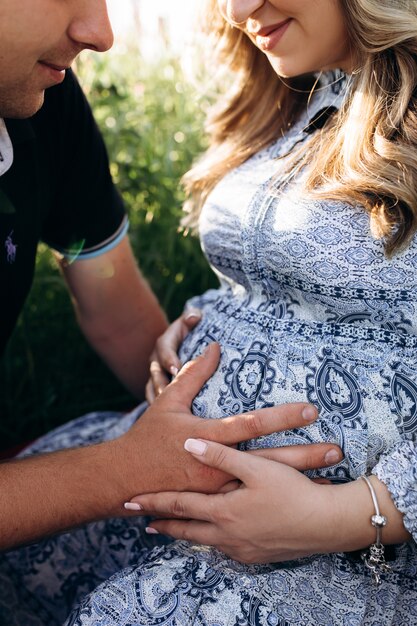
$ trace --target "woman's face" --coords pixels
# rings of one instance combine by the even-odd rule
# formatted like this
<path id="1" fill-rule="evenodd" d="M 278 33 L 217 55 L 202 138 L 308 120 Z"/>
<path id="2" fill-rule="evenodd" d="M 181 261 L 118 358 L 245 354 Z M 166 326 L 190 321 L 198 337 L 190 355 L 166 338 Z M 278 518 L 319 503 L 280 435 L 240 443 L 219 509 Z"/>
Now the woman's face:
<path id="1" fill-rule="evenodd" d="M 339 68 L 349 72 L 352 66 L 351 50 L 342 12 L 338 0 L 217 0 L 224 19 L 232 25 L 244 31 L 255 45 L 265 54 L 277 74 L 284 77 L 291 77 L 322 70 Z"/>

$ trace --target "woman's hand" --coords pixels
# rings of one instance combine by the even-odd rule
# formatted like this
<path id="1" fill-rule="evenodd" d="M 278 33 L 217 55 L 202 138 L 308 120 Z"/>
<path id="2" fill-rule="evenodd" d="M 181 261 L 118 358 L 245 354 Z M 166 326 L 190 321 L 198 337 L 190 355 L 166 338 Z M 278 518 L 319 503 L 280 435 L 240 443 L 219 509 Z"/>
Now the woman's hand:
<path id="1" fill-rule="evenodd" d="M 182 519 L 163 519 L 152 522 L 149 529 L 181 539 L 196 543 L 214 546 L 231 557 L 245 563 L 273 562 L 291 559 L 324 551 L 323 537 L 330 537 L 337 527 L 332 502 L 332 487 L 315 484 L 304 475 L 289 466 L 251 455 L 208 441 L 191 439 L 186 442 L 185 447 L 197 460 L 237 477 L 242 483 L 233 491 L 212 495 L 192 493 L 170 493 L 150 494 L 135 498 L 134 502 L 140 505 L 144 514 Z"/>
<path id="2" fill-rule="evenodd" d="M 336 496 L 339 489 L 339 496 L 344 486 L 319 485 L 289 466 L 232 449 L 213 442 L 197 440 L 188 440 L 185 447 L 194 457 L 203 463 L 237 477 L 241 482 L 238 488 L 228 492 L 211 495 L 196 493 L 168 493 L 153 494 L 137 497 L 131 500 L 142 508 L 141 514 L 171 518 L 156 520 L 150 526 L 150 533 L 155 531 L 195 543 L 214 546 L 232 558 L 245 563 L 267 563 L 287 560 L 318 553 L 360 548 L 370 544 L 374 537 L 374 530 L 368 522 L 372 513 L 372 502 L 362 485 L 354 485 L 360 493 L 356 512 L 361 532 L 359 536 L 353 527 L 349 507 L 353 505 L 347 492 L 346 509 L 346 520 L 340 516 L 341 507 Z"/>
<path id="3" fill-rule="evenodd" d="M 146 386 L 146 399 L 150 405 L 169 383 L 172 377 L 175 377 L 182 366 L 177 353 L 182 342 L 190 331 L 194 328 L 201 319 L 201 312 L 197 309 L 187 309 L 181 316 L 170 325 L 163 335 L 158 338 L 150 358 L 150 378 Z"/>
<path id="4" fill-rule="evenodd" d="M 158 532 L 195 543 L 214 546 L 236 560 L 246 563 L 260 563 L 285 561 L 314 554 L 357 550 L 368 546 L 375 541 L 375 530 L 370 520 L 375 511 L 365 482 L 360 480 L 341 485 L 324 485 L 315 483 L 289 466 L 235 450 L 213 442 L 192 439 L 185 442 L 185 448 L 202 463 L 236 476 L 241 482 L 239 487 L 229 492 L 212 495 L 170 492 L 144 495 L 133 500 L 141 509 L 141 514 L 172 518 L 153 521 L 147 532 Z M 409 536 L 403 525 L 402 515 L 395 507 L 385 486 L 372 475 L 371 479 L 377 492 L 382 512 L 389 518 L 383 539 L 385 543 L 397 543 L 408 540 Z"/>

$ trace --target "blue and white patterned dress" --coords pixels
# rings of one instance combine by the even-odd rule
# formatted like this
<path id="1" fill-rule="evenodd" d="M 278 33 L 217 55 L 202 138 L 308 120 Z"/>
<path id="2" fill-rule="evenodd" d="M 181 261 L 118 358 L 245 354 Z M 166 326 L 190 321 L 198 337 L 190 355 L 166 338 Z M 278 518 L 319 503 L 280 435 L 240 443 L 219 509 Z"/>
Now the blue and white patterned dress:
<path id="1" fill-rule="evenodd" d="M 363 209 L 340 202 L 311 200 L 303 197 L 299 180 L 283 185 L 278 172 L 285 170 L 285 155 L 306 139 L 305 128 L 318 111 L 329 106 L 340 107 L 345 81 L 331 73 L 325 76 L 301 119 L 281 138 L 227 175 L 212 192 L 201 214 L 200 233 L 205 254 L 220 278 L 220 286 L 193 301 L 203 309 L 203 319 L 182 345 L 181 356 L 184 361 L 198 354 L 208 342 L 217 341 L 223 346 L 220 366 L 193 402 L 194 412 L 203 417 L 216 418 L 286 402 L 309 401 L 319 406 L 320 417 L 313 425 L 247 442 L 242 449 L 330 441 L 341 445 L 345 457 L 337 466 L 309 473 L 338 482 L 350 481 L 371 470 L 386 483 L 413 537 L 417 538 L 417 238 L 391 261 L 385 258 L 382 243 L 371 236 L 368 216 Z M 90 591 L 65 623 L 69 626 L 256 626 L 417 626 L 417 550 L 415 541 L 391 548 L 391 569 L 377 590 L 357 554 L 321 555 L 279 564 L 248 566 L 233 561 L 214 549 L 176 541 L 160 545 L 164 539 L 143 534 L 145 520 L 103 522 L 8 555 L 9 576 L 19 582 L 22 571 L 26 593 L 36 592 L 48 617 L 39 623 L 58 624 L 85 592 Z M 90 415 L 40 441 L 42 450 L 115 436 L 137 419 L 134 413 L 118 423 L 116 415 Z M 31 621 L 9 624 L 38 624 Z"/>

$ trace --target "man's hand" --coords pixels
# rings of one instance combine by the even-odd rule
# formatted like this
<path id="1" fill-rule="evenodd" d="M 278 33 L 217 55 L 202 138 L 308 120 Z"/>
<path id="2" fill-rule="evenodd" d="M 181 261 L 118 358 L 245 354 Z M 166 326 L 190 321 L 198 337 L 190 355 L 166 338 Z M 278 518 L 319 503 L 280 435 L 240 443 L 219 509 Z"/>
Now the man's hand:
<path id="1" fill-rule="evenodd" d="M 201 319 L 201 312 L 197 309 L 187 309 L 184 313 L 171 324 L 168 328 L 157 340 L 153 351 L 150 358 L 150 378 L 146 386 L 146 398 L 149 404 L 152 404 L 155 399 L 169 383 L 172 377 L 177 375 L 182 366 L 180 359 L 178 357 L 178 351 L 181 344 L 187 335 L 198 323 Z"/>
<path id="2" fill-rule="evenodd" d="M 199 463 L 183 449 L 184 442 L 191 437 L 219 441 L 229 446 L 248 439 L 312 422 L 318 413 L 311 405 L 300 403 L 265 409 L 220 420 L 203 420 L 192 415 L 190 408 L 193 399 L 205 381 L 215 370 L 219 357 L 219 347 L 213 343 L 204 355 L 186 365 L 172 383 L 126 434 L 117 439 L 88 447 L 83 447 L 0 464 L 0 490 L 2 501 L 0 512 L 0 548 L 4 549 L 95 520 L 131 514 L 123 508 L 123 504 L 137 494 L 166 490 L 185 490 L 216 491 L 226 485 L 231 478 L 227 471 Z M 269 456 L 274 455 L 297 467 L 318 467 L 326 464 L 324 457 L 332 449 L 341 452 L 333 443 L 266 452 Z"/>
<path id="3" fill-rule="evenodd" d="M 203 419 L 193 416 L 190 410 L 191 403 L 204 383 L 216 369 L 220 352 L 218 344 L 210 344 L 203 356 L 185 365 L 176 378 L 122 439 L 115 442 L 115 446 L 123 446 L 126 465 L 122 470 L 131 490 L 130 498 L 139 493 L 164 490 L 216 492 L 233 478 L 221 470 L 199 463 L 183 449 L 184 441 L 189 438 L 199 438 L 219 442 L 229 446 L 263 435 L 303 426 L 314 421 L 318 415 L 316 409 L 306 403 L 296 403 L 258 410 L 222 419 Z M 341 458 L 340 449 L 333 444 L 313 444 L 281 449 L 256 451 L 254 454 L 282 461 L 300 469 L 315 468 L 335 463 Z M 141 480 L 139 470 L 132 471 L 138 461 L 146 470 L 146 481 Z M 329 451 L 336 451 L 335 458 L 325 461 Z M 138 488 L 140 481 L 144 486 Z"/>

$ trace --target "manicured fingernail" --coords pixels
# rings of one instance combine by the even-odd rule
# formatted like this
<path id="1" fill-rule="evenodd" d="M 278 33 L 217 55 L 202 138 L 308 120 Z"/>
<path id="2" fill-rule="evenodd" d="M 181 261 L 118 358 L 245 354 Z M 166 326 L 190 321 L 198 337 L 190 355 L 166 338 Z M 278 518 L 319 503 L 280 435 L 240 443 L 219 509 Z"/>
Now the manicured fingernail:
<path id="1" fill-rule="evenodd" d="M 170 372 L 173 377 L 176 377 L 179 371 L 179 369 L 177 367 L 173 366 L 172 365 L 169 369 Z"/>
<path id="2" fill-rule="evenodd" d="M 146 533 L 152 535 L 157 535 L 160 533 L 157 530 L 151 527 L 146 527 L 145 530 Z"/>
<path id="3" fill-rule="evenodd" d="M 200 456 L 204 455 L 207 449 L 207 444 L 202 441 L 193 439 L 187 439 L 184 444 L 184 448 L 189 452 Z"/>
<path id="4" fill-rule="evenodd" d="M 307 406 L 302 410 L 302 415 L 303 419 L 309 422 L 313 421 L 316 417 L 317 413 L 314 407 L 312 406 Z"/>
<path id="5" fill-rule="evenodd" d="M 337 463 L 340 459 L 340 454 L 337 450 L 333 449 L 329 451 L 328 451 L 325 456 L 325 460 L 326 464 L 331 465 Z"/>
<path id="6" fill-rule="evenodd" d="M 202 355 L 204 357 L 208 355 L 210 353 L 212 344 L 210 344 L 203 350 Z"/>
<path id="7" fill-rule="evenodd" d="M 124 502 L 124 507 L 126 510 L 133 511 L 138 511 L 142 510 L 143 507 L 139 504 L 138 503 L 126 502 L 125 504 Z"/>

